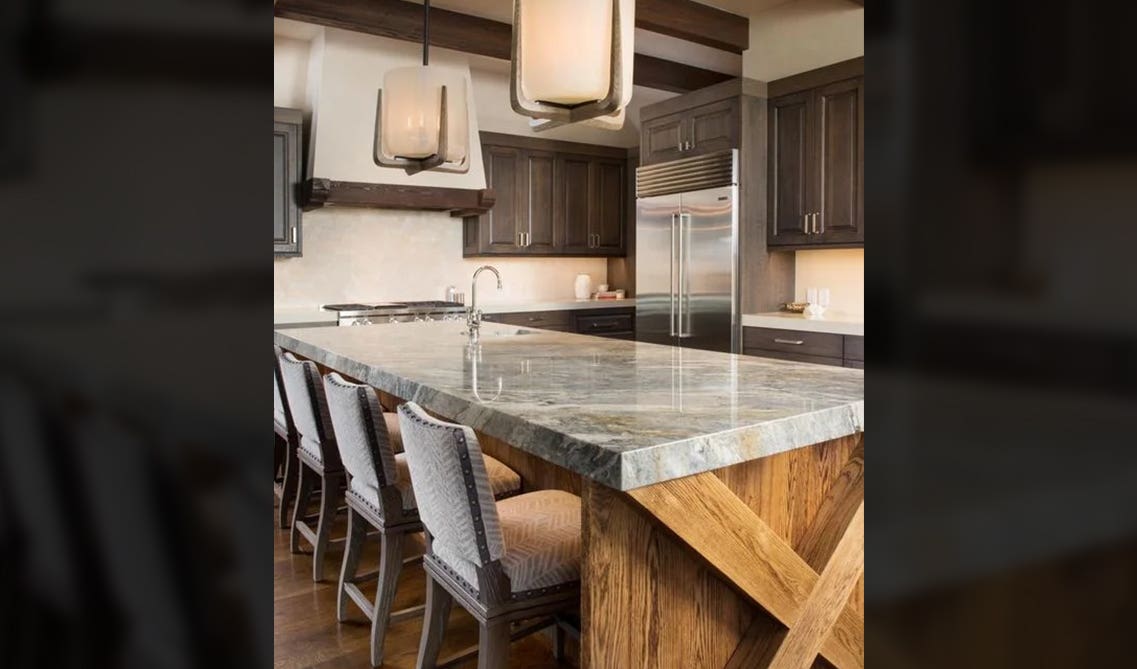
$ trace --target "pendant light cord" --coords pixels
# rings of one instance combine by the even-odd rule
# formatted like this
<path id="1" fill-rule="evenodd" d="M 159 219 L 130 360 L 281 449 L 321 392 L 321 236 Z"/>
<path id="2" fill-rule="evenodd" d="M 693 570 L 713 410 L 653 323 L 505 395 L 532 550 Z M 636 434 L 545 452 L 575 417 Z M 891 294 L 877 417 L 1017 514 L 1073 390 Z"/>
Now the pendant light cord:
<path id="1" fill-rule="evenodd" d="M 424 0 L 424 12 L 423 35 L 423 57 L 422 55 L 423 66 L 429 65 L 429 22 L 430 0 Z"/>

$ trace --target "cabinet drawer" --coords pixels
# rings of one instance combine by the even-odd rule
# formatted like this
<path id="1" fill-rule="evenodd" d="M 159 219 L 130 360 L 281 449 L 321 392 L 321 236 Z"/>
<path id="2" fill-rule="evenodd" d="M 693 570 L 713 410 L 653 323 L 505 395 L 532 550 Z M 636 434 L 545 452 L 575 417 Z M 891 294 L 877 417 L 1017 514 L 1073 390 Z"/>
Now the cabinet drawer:
<path id="1" fill-rule="evenodd" d="M 844 356 L 846 360 L 857 361 L 864 361 L 864 336 L 856 336 L 846 335 L 844 338 Z"/>
<path id="2" fill-rule="evenodd" d="M 578 333 L 603 336 L 616 335 L 624 335 L 632 333 L 634 329 L 633 314 L 626 312 L 613 314 L 598 314 L 578 315 L 576 320 Z"/>
<path id="3" fill-rule="evenodd" d="M 791 352 L 777 351 L 749 348 L 744 348 L 744 354 L 760 357 L 772 358 L 797 362 L 801 362 L 821 364 L 835 366 L 843 366 L 842 359 L 837 357 L 810 355 Z"/>
<path id="4" fill-rule="evenodd" d="M 843 336 L 838 334 L 808 332 L 780 329 L 745 327 L 743 339 L 744 350 L 755 349 L 766 351 L 784 352 L 799 355 L 820 356 L 841 359 L 843 355 Z"/>
<path id="5" fill-rule="evenodd" d="M 533 312 L 521 312 L 484 315 L 483 320 L 511 325 L 538 328 L 561 329 L 572 330 L 571 312 L 565 311 L 535 311 Z"/>

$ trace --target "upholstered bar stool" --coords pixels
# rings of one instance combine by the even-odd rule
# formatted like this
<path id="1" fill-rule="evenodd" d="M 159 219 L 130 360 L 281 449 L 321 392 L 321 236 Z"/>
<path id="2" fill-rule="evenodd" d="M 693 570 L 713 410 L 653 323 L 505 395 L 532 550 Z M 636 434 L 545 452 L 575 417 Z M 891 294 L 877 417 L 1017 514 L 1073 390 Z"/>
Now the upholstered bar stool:
<path id="1" fill-rule="evenodd" d="M 286 402 L 290 409 L 298 437 L 297 451 L 299 466 L 297 494 L 293 515 L 290 542 L 291 552 L 300 552 L 300 537 L 306 540 L 313 546 L 313 581 L 322 581 L 324 577 L 324 556 L 330 540 L 331 525 L 343 499 L 345 476 L 328 411 L 327 402 L 321 377 L 314 362 L 298 360 L 292 353 L 286 352 L 280 357 L 280 363 Z M 315 516 L 309 515 L 309 505 L 318 485 L 320 496 L 319 511 Z M 315 531 L 310 524 L 314 519 L 318 522 Z"/>
<path id="2" fill-rule="evenodd" d="M 423 613 L 422 605 L 398 611 L 391 611 L 399 576 L 404 565 L 419 560 L 421 556 L 404 560 L 403 552 L 406 536 L 422 529 L 404 453 L 398 453 L 391 439 L 393 414 L 383 414 L 375 391 L 370 386 L 349 382 L 336 372 L 323 377 L 330 413 L 342 460 L 349 482 L 345 496 L 349 515 L 348 538 L 340 576 L 337 603 L 337 617 L 341 622 L 345 619 L 347 599 L 353 601 L 371 621 L 371 665 L 377 667 L 382 663 L 385 636 L 388 625 Z M 518 474 L 498 461 L 487 457 L 485 467 L 494 497 L 503 498 L 520 492 L 521 481 Z M 380 566 L 377 573 L 358 575 L 359 558 L 368 525 L 376 528 L 380 535 Z M 378 577 L 374 603 L 369 601 L 357 584 Z"/>
<path id="3" fill-rule="evenodd" d="M 407 462 L 427 540 L 424 564 L 427 575 L 426 612 L 417 667 L 427 669 L 437 666 L 439 651 L 451 604 L 455 600 L 479 622 L 478 668 L 485 669 L 506 667 L 510 641 L 553 625 L 555 614 L 579 612 L 580 591 L 581 499 L 567 492 L 548 490 L 523 494 L 494 503 L 485 463 L 476 435 L 469 427 L 439 421 L 425 414 L 416 404 L 409 402 L 399 406 Z M 512 623 L 534 619 L 538 621 L 513 629 Z M 471 652 L 467 651 L 442 662 L 446 665 Z M 557 626 L 557 649 L 562 645 L 561 628 Z"/>
<path id="4" fill-rule="evenodd" d="M 274 493 L 278 500 L 278 527 L 283 528 L 288 527 L 291 514 L 291 507 L 296 491 L 299 464 L 297 455 L 298 439 L 290 410 L 284 398 L 283 382 L 280 365 L 280 358 L 283 352 L 279 346 L 274 345 L 274 431 L 276 438 L 276 450 L 274 454 Z"/>

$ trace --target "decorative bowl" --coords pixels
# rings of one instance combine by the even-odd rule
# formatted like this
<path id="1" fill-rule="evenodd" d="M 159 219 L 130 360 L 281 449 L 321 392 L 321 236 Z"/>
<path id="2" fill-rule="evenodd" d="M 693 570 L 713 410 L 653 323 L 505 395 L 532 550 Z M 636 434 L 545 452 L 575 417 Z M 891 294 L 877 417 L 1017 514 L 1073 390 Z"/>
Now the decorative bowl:
<path id="1" fill-rule="evenodd" d="M 809 303 L 805 302 L 788 302 L 780 305 L 780 310 L 794 313 L 804 313 Z"/>

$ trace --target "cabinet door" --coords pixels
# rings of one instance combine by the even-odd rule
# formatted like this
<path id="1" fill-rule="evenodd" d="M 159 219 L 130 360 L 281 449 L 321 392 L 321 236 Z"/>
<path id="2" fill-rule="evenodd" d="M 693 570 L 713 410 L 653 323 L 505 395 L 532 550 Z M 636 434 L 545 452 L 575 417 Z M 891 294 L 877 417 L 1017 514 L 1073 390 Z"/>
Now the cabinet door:
<path id="1" fill-rule="evenodd" d="M 682 148 L 682 141 L 687 139 L 685 126 L 689 117 L 682 113 L 676 113 L 643 122 L 641 128 L 641 138 L 640 161 L 641 165 L 648 165 L 684 157 L 685 153 Z"/>
<path id="2" fill-rule="evenodd" d="M 594 252 L 601 255 L 625 255 L 626 210 L 624 198 L 625 186 L 625 162 L 616 160 L 595 160 L 594 165 L 594 213 L 590 227 Z"/>
<path id="3" fill-rule="evenodd" d="M 566 254 L 586 255 L 593 253 L 589 241 L 590 229 L 591 205 L 593 197 L 592 184 L 593 159 L 587 156 L 568 154 L 560 154 L 558 158 L 558 174 L 557 211 L 560 217 L 558 228 L 561 232 L 562 238 L 561 251 Z"/>
<path id="4" fill-rule="evenodd" d="M 479 252 L 516 254 L 520 251 L 518 235 L 524 229 L 520 218 L 525 198 L 522 186 L 523 169 L 520 150 L 508 147 L 486 146 L 483 149 L 487 187 L 495 190 L 496 201 L 491 210 L 480 218 Z"/>
<path id="5" fill-rule="evenodd" d="M 296 198 L 296 188 L 300 178 L 301 160 L 300 156 L 301 118 L 299 110 L 274 109 L 274 146 L 273 166 L 274 174 L 274 213 L 273 218 L 274 254 L 281 256 L 301 256 L 300 225 L 300 211 Z"/>
<path id="6" fill-rule="evenodd" d="M 552 254 L 558 246 L 554 216 L 555 186 L 555 156 L 553 152 L 531 150 L 524 153 L 523 162 L 525 166 L 525 204 L 519 219 L 522 231 L 529 235 L 521 252 L 536 254 Z"/>
<path id="7" fill-rule="evenodd" d="M 811 240 L 806 231 L 806 215 L 808 211 L 811 163 L 810 158 L 810 92 L 802 92 L 774 99 L 769 102 L 768 141 L 768 210 L 770 218 L 768 228 L 768 244 L 772 246 L 804 244 Z"/>
<path id="8" fill-rule="evenodd" d="M 740 116 L 739 112 L 740 102 L 738 98 L 725 100 L 696 107 L 685 113 L 687 120 L 687 129 L 683 137 L 690 143 L 684 155 L 696 155 L 739 147 Z"/>
<path id="9" fill-rule="evenodd" d="M 817 131 L 818 181 L 816 202 L 811 211 L 817 212 L 816 224 L 817 233 L 812 236 L 811 243 L 852 243 L 864 241 L 863 216 L 863 96 L 863 77 L 821 87 L 815 91 L 814 106 L 817 118 L 814 126 Z"/>

